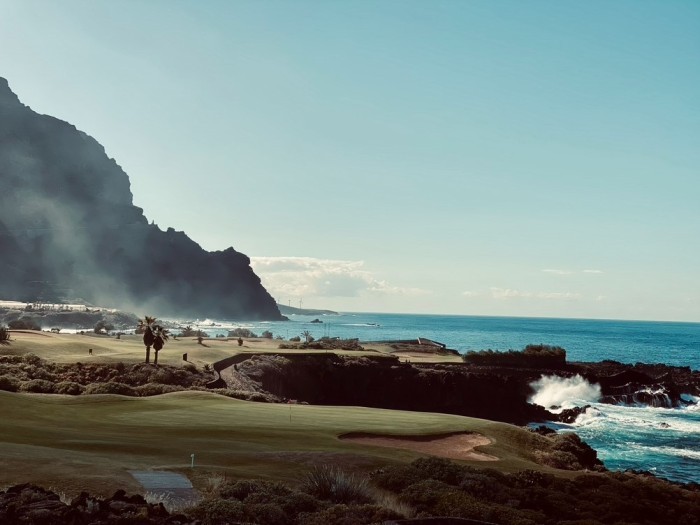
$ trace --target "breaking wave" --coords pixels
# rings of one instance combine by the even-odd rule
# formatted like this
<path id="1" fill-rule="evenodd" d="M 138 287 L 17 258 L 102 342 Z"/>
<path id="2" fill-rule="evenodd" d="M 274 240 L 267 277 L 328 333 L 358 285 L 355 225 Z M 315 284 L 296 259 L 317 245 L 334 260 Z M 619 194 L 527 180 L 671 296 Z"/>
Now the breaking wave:
<path id="1" fill-rule="evenodd" d="M 600 385 L 590 383 L 581 376 L 577 375 L 567 378 L 556 376 L 543 376 L 538 380 L 530 384 L 531 388 L 534 390 L 534 394 L 530 397 L 529 402 L 548 408 L 563 409 L 599 401 L 602 395 Z"/>

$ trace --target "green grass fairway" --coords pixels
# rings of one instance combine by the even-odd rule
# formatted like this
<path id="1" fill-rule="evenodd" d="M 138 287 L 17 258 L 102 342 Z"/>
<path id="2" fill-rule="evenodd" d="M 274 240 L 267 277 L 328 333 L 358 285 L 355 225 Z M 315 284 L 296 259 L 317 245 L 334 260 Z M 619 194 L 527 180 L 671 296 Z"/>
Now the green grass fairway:
<path id="1" fill-rule="evenodd" d="M 347 468 L 365 470 L 391 462 L 412 460 L 420 454 L 403 450 L 359 445 L 339 440 L 338 435 L 350 432 L 402 434 L 432 434 L 467 430 L 479 432 L 492 439 L 493 443 L 478 450 L 500 457 L 501 461 L 478 464 L 507 471 L 528 468 L 543 469 L 531 461 L 532 451 L 541 445 L 544 438 L 510 425 L 452 415 L 360 408 L 250 403 L 203 392 L 183 392 L 148 398 L 132 398 L 104 395 L 74 397 L 0 392 L 0 485 L 29 481 L 70 492 L 88 489 L 95 493 L 108 493 L 120 487 L 134 491 L 140 490 L 126 470 L 167 469 L 183 471 L 201 486 L 210 474 L 221 471 L 232 477 L 261 477 L 295 480 L 312 464 L 331 463 Z M 191 453 L 196 454 L 196 468 L 191 470 L 189 465 Z"/>
<path id="2" fill-rule="evenodd" d="M 33 353 L 44 359 L 59 363 L 121 362 L 128 363 L 144 362 L 145 358 L 145 348 L 140 335 L 122 335 L 119 340 L 113 336 L 98 335 L 87 332 L 83 335 L 75 334 L 54 334 L 49 332 L 29 331 L 11 331 L 11 342 L 0 346 L 0 355 Z M 201 346 L 194 337 L 176 338 L 171 337 L 159 355 L 159 363 L 177 366 L 184 364 L 182 357 L 184 353 L 188 353 L 188 361 L 198 366 L 212 363 L 227 357 L 241 353 L 299 353 L 299 350 L 280 350 L 278 347 L 281 341 L 272 339 L 246 339 L 240 348 L 235 339 L 221 338 L 205 338 Z M 378 347 L 364 352 L 348 351 L 333 351 L 333 353 L 356 356 L 365 355 L 390 355 Z M 324 350 L 303 350 L 302 353 L 328 353 Z M 93 354 L 89 355 L 88 350 L 93 349 Z M 155 354 L 151 350 L 151 360 Z"/>

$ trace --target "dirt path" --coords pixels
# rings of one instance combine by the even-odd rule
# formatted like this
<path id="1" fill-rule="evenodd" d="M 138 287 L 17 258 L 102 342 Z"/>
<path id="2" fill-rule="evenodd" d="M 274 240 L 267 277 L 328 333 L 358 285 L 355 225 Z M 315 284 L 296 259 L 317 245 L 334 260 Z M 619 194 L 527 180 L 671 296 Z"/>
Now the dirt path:
<path id="1" fill-rule="evenodd" d="M 498 461 L 498 457 L 476 451 L 476 447 L 491 444 L 491 440 L 485 436 L 475 433 L 464 433 L 445 435 L 419 436 L 391 436 L 353 433 L 338 437 L 342 440 L 365 445 L 405 449 L 425 454 L 451 459 L 478 461 Z"/>

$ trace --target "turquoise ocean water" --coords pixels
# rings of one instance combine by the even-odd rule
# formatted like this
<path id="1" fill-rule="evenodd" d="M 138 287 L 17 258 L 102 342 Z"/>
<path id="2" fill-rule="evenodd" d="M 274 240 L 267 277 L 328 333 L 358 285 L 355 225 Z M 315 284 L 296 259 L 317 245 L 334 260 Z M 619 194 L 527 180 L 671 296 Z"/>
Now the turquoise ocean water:
<path id="1" fill-rule="evenodd" d="M 308 329 L 315 338 L 326 336 L 375 341 L 424 337 L 438 341 L 460 351 L 487 349 L 499 350 L 520 349 L 529 344 L 545 343 L 565 347 L 569 361 L 596 361 L 610 359 L 626 363 L 661 363 L 700 370 L 700 323 L 690 323 L 455 316 L 358 313 L 345 313 L 337 315 L 315 316 L 290 316 L 290 322 L 235 323 L 217 320 L 207 320 L 195 323 L 212 336 L 227 333 L 228 329 L 239 326 L 248 328 L 258 333 L 268 330 L 287 339 Z M 559 425 L 562 430 L 576 432 L 599 452 L 599 456 L 609 469 L 627 469 L 646 470 L 675 481 L 700 483 L 700 404 L 678 409 L 619 406 L 598 403 L 591 389 L 577 385 L 556 383 L 547 385 L 549 397 L 555 397 L 564 406 L 591 404 L 591 408 L 572 425 Z M 320 324 L 309 323 L 317 317 L 324 322 Z"/>

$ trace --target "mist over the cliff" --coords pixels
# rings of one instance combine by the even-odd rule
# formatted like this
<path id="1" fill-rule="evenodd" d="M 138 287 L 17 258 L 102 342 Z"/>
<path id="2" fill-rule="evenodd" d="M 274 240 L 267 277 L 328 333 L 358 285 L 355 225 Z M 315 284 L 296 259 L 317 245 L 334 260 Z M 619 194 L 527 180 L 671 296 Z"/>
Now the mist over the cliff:
<path id="1" fill-rule="evenodd" d="M 147 221 L 142 209 L 134 206 L 128 177 L 97 141 L 66 122 L 36 113 L 22 104 L 4 79 L 0 80 L 0 298 L 51 301 L 83 299 L 94 303 L 160 315 L 254 319 L 281 319 L 276 305 L 251 269 L 248 257 L 231 249 L 208 253 L 182 232 L 164 231 Z"/>

